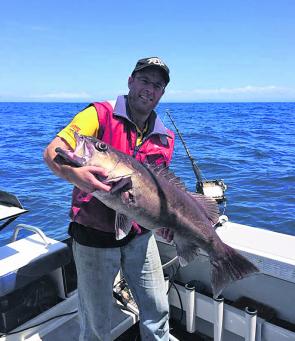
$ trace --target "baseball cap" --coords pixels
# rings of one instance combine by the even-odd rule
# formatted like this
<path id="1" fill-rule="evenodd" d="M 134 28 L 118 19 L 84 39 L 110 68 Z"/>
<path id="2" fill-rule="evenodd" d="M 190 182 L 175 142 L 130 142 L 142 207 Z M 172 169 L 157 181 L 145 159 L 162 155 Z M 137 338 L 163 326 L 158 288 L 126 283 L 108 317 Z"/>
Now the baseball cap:
<path id="1" fill-rule="evenodd" d="M 170 72 L 169 69 L 165 63 L 158 57 L 147 57 L 149 58 L 145 58 L 138 60 L 134 69 L 132 73 L 132 75 L 136 72 L 148 67 L 152 67 L 151 66 L 160 68 L 163 72 L 164 80 L 165 78 L 166 85 L 168 84 L 170 80 L 169 73 Z"/>

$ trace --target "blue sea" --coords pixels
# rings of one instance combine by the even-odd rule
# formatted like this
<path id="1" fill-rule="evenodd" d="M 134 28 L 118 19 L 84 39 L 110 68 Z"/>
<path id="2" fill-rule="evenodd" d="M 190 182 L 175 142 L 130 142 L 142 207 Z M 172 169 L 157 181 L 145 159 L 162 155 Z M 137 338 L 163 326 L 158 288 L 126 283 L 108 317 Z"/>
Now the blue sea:
<path id="1" fill-rule="evenodd" d="M 295 235 L 295 190 L 295 103 L 164 103 L 159 105 L 158 112 L 168 127 L 173 127 L 165 112 L 168 108 L 205 180 L 223 179 L 228 188 L 226 192 L 226 206 L 221 205 L 221 209 L 234 222 L 288 234 Z M 0 137 L 0 189 L 16 195 L 29 212 L 23 215 L 0 232 L 0 245 L 7 243 L 10 239 L 14 226 L 19 223 L 34 225 L 41 228 L 48 236 L 61 240 L 67 237 L 68 215 L 71 197 L 71 185 L 53 175 L 45 165 L 42 156 L 44 148 L 75 114 L 87 105 L 82 103 L 0 103 L 0 120 L 1 124 Z M 178 137 L 171 169 L 183 180 L 189 190 L 195 191 L 196 179 L 189 160 Z"/>

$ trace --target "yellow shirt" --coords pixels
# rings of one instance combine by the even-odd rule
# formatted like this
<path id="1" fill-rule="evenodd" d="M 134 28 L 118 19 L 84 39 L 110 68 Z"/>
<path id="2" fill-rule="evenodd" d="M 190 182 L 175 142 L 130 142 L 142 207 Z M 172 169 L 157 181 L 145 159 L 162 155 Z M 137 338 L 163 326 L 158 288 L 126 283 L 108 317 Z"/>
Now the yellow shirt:
<path id="1" fill-rule="evenodd" d="M 62 138 L 74 149 L 76 145 L 76 142 L 74 136 L 74 131 L 75 131 L 82 135 L 89 136 L 97 136 L 99 128 L 98 116 L 96 110 L 94 106 L 90 106 L 78 113 L 73 119 L 68 126 L 67 126 L 56 135 Z"/>
<path id="2" fill-rule="evenodd" d="M 78 113 L 69 124 L 56 135 L 62 138 L 75 150 L 76 142 L 74 136 L 74 131 L 75 131 L 82 135 L 89 136 L 98 136 L 99 127 L 99 123 L 97 114 L 96 110 L 94 106 L 90 106 Z M 136 125 L 137 135 L 136 145 L 138 146 L 142 141 L 144 135 L 148 129 L 148 123 L 146 123 L 146 127 L 141 131 Z"/>

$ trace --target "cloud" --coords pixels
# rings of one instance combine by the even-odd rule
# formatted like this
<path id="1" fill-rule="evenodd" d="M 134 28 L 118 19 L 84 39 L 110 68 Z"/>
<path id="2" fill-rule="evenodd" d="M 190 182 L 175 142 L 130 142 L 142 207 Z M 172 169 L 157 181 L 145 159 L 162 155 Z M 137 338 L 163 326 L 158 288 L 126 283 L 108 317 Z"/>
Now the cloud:
<path id="1" fill-rule="evenodd" d="M 49 93 L 37 96 L 33 96 L 30 98 L 36 98 L 53 99 L 88 99 L 92 97 L 87 93 L 85 92 L 70 93 L 72 92 L 58 92 L 56 93 Z"/>
<path id="2" fill-rule="evenodd" d="M 229 88 L 214 88 L 208 89 L 201 88 L 189 90 L 168 90 L 166 94 L 166 99 L 177 100 L 203 100 L 207 100 L 214 101 L 212 100 L 233 101 L 243 100 L 248 101 L 254 100 L 261 101 L 280 101 L 295 100 L 295 88 L 280 87 L 272 85 L 264 86 L 254 86 L 248 85 L 243 87 Z"/>
<path id="3" fill-rule="evenodd" d="M 49 29 L 49 28 L 45 26 L 37 25 L 29 25 L 31 26 L 27 26 L 27 28 L 33 31 L 45 32 L 50 30 Z"/>
<path id="4" fill-rule="evenodd" d="M 257 87 L 253 86 L 244 86 L 246 87 L 232 88 L 228 88 L 208 89 L 197 89 L 193 90 L 193 93 L 200 94 L 229 94 L 233 95 L 238 94 L 243 94 L 264 93 L 278 89 L 274 86 Z"/>
<path id="5" fill-rule="evenodd" d="M 51 92 L 53 93 L 37 94 L 33 94 L 25 96 L 25 100 L 42 101 L 82 101 L 91 99 L 91 95 L 85 92 Z"/>
<path id="6" fill-rule="evenodd" d="M 68 102 L 77 101 L 77 102 L 84 101 L 91 101 L 92 96 L 86 92 L 56 92 L 41 94 L 31 94 L 25 95 L 27 94 L 19 95 L 5 92 L 1 92 L 3 93 L 0 93 L 0 101 L 14 101 L 12 102 L 18 101 L 22 102 L 23 101 L 27 102 L 28 101 L 34 101 L 32 102 L 39 101 L 46 101 L 51 102 L 58 101 L 56 102 L 63 101 L 70 101 Z"/>
<path id="7" fill-rule="evenodd" d="M 170 102 L 244 102 L 272 102 L 295 101 L 295 88 L 274 86 L 275 85 L 261 86 L 253 86 L 250 85 L 242 87 L 230 88 L 225 87 L 219 88 L 200 88 L 189 90 L 178 90 L 167 88 L 163 101 Z M 64 91 L 56 92 L 51 92 L 40 94 L 23 94 L 21 95 L 4 92 L 0 93 L 0 101 L 39 101 L 58 102 L 62 101 L 67 102 L 91 102 L 95 100 L 98 101 L 108 99 L 115 99 L 118 94 L 125 93 L 124 90 L 115 89 L 111 91 L 101 90 L 94 91 L 95 95 L 89 93 L 85 91 L 71 92 Z"/>

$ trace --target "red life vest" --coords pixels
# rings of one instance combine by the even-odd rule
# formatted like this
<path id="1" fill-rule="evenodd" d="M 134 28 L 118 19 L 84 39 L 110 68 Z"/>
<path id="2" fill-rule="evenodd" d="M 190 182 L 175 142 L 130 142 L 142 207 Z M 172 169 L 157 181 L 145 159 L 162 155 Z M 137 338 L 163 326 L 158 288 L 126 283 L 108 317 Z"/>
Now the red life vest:
<path id="1" fill-rule="evenodd" d="M 149 122 L 149 127 L 153 128 L 143 140 L 141 146 L 136 146 L 137 132 L 136 128 L 127 115 L 116 114 L 112 105 L 108 102 L 90 104 L 96 108 L 99 124 L 99 133 L 97 137 L 117 149 L 127 154 L 135 157 L 138 161 L 152 163 L 168 165 L 171 161 L 174 144 L 174 136 L 173 132 L 165 128 L 154 113 L 152 113 Z M 106 206 L 96 198 L 90 194 L 82 191 L 76 187 L 74 187 L 72 198 L 71 220 L 75 222 L 105 232 L 115 232 L 115 222 L 116 212 Z M 139 234 L 142 230 L 137 226 L 133 226 Z M 160 135 L 159 131 L 166 132 Z"/>

